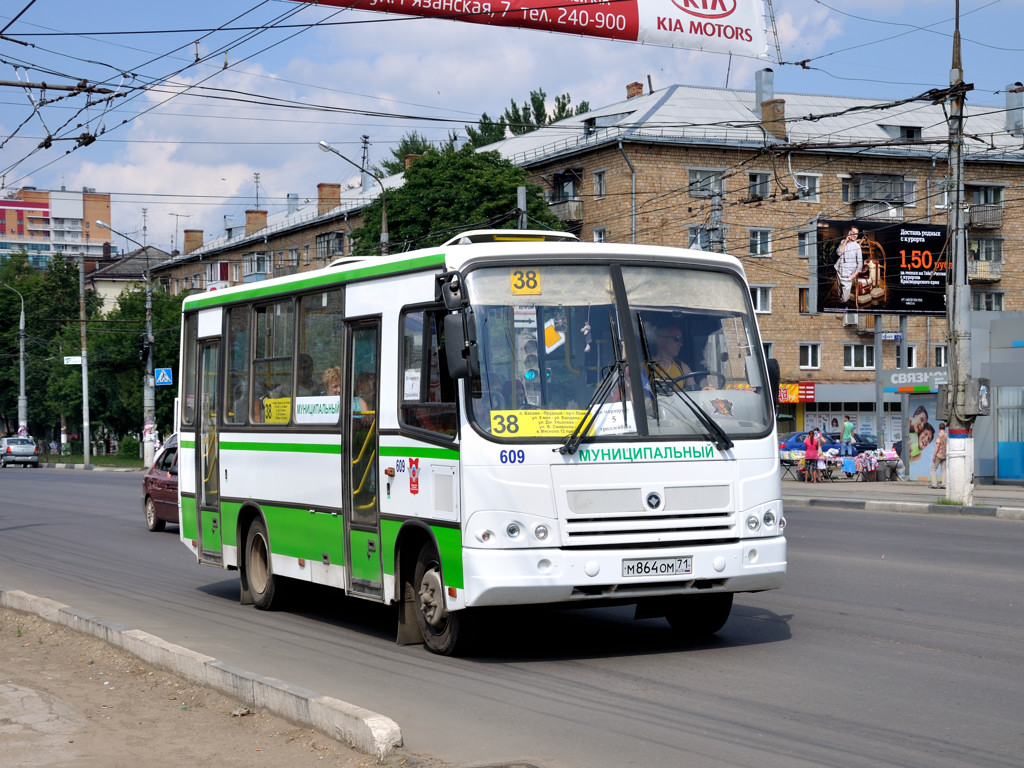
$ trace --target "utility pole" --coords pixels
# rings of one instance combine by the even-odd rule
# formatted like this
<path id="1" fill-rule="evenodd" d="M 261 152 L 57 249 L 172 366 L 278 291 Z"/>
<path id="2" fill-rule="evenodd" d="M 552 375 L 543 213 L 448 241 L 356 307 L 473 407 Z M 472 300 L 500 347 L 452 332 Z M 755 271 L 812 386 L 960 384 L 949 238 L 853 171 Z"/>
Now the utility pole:
<path id="1" fill-rule="evenodd" d="M 963 80 L 959 24 L 959 0 L 957 1 L 950 84 L 949 150 L 949 210 L 951 284 L 947 288 L 947 318 L 950 349 L 950 383 L 948 400 L 945 404 L 948 417 L 948 432 L 946 498 L 957 504 L 969 505 L 973 502 L 974 474 L 973 415 L 968 414 L 966 391 L 971 372 L 970 293 L 967 275 L 967 254 L 964 215 L 964 160 L 963 155 L 965 94 L 968 89 Z"/>
<path id="2" fill-rule="evenodd" d="M 712 252 L 721 253 L 725 252 L 721 221 L 722 222 L 723 203 L 721 190 L 716 186 L 712 193 L 711 200 L 711 213 L 710 222 L 708 227 L 709 233 L 709 247 Z"/>
<path id="3" fill-rule="evenodd" d="M 90 452 L 91 444 L 88 387 L 87 341 L 86 332 L 85 273 L 85 261 L 86 253 L 82 252 L 79 262 L 80 326 L 83 403 L 82 408 L 82 431 L 84 466 L 90 467 Z"/>

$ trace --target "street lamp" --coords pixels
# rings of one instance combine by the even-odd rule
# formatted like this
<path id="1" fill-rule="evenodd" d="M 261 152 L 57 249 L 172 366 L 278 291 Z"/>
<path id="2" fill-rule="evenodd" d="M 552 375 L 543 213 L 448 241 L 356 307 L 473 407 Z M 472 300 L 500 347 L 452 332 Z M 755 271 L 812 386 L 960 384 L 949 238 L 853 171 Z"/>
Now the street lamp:
<path id="1" fill-rule="evenodd" d="M 154 340 L 152 328 L 152 291 L 148 251 L 144 245 L 123 233 L 113 229 L 110 225 L 101 220 L 97 220 L 96 225 L 120 236 L 141 248 L 146 256 L 145 283 L 146 317 L 145 349 L 146 359 L 146 370 L 144 384 L 144 428 L 143 432 L 144 466 L 148 468 L 153 464 L 155 451 L 154 440 L 155 418 L 155 384 L 153 350 Z"/>
<path id="2" fill-rule="evenodd" d="M 20 351 L 20 367 L 18 409 L 18 434 L 23 437 L 28 435 L 27 424 L 27 403 L 25 387 L 25 346 L 26 330 L 24 298 L 20 292 L 8 284 L 0 282 L 0 284 L 18 294 L 21 302 L 19 329 Z"/>
<path id="3" fill-rule="evenodd" d="M 367 173 L 375 179 L 381 188 L 382 210 L 380 243 L 381 255 L 387 255 L 389 252 L 389 239 L 386 206 L 386 192 L 382 181 L 378 175 L 356 163 L 341 153 L 327 142 L 321 140 L 318 145 L 322 151 L 333 153 L 341 158 L 362 172 Z"/>

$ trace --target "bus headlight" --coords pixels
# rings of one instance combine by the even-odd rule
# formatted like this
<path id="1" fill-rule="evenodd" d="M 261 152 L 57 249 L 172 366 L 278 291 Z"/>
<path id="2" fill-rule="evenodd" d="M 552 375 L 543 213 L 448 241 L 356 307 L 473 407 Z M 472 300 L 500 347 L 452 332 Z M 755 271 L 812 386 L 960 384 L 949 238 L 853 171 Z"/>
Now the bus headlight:
<path id="1" fill-rule="evenodd" d="M 512 522 L 507 525 L 506 529 L 506 533 L 509 538 L 515 539 L 519 537 L 521 533 L 521 529 L 520 525 L 516 522 Z"/>
<path id="2" fill-rule="evenodd" d="M 747 529 L 752 532 L 756 532 L 760 527 L 761 523 L 757 516 L 757 515 L 752 514 L 747 517 L 746 522 Z"/>
<path id="3" fill-rule="evenodd" d="M 537 539 L 542 541 L 547 539 L 549 534 L 549 530 L 547 526 L 543 524 L 538 524 L 534 529 L 534 535 Z"/>
<path id="4" fill-rule="evenodd" d="M 774 525 L 776 521 L 776 517 L 773 511 L 769 511 L 764 512 L 763 518 L 763 522 L 766 527 L 770 527 Z"/>

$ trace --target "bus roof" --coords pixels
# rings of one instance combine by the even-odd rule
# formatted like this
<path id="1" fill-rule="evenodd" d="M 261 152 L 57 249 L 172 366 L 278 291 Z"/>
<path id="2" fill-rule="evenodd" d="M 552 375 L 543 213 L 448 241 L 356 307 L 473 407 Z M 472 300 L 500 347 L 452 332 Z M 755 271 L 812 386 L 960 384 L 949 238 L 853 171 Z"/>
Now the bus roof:
<path id="1" fill-rule="evenodd" d="M 461 234 L 441 246 L 384 256 L 345 257 L 319 269 L 192 295 L 184 299 L 183 310 L 190 310 L 285 294 L 292 292 L 420 271 L 458 269 L 474 262 L 499 259 L 528 261 L 542 254 L 547 258 L 570 261 L 605 260 L 611 257 L 679 263 L 684 258 L 695 266 L 723 266 L 744 274 L 742 263 L 731 255 L 662 246 L 582 242 L 572 234 L 537 230 L 478 230 Z"/>

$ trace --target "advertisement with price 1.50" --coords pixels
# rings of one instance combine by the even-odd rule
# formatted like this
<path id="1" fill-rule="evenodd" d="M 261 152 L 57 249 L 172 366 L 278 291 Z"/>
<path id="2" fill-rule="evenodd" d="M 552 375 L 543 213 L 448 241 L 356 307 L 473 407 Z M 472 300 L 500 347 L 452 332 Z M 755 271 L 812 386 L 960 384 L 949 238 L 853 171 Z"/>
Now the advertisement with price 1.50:
<path id="1" fill-rule="evenodd" d="M 825 313 L 861 312 L 875 314 L 944 315 L 946 311 L 947 260 L 948 246 L 946 226 L 911 222 L 884 222 L 865 220 L 828 220 L 819 222 L 817 236 L 818 311 Z"/>

